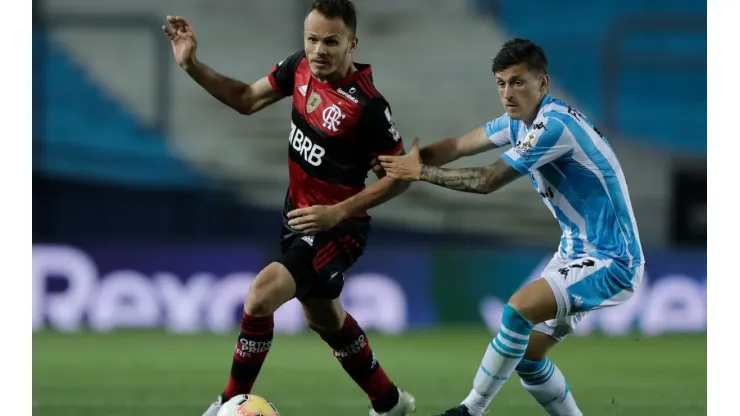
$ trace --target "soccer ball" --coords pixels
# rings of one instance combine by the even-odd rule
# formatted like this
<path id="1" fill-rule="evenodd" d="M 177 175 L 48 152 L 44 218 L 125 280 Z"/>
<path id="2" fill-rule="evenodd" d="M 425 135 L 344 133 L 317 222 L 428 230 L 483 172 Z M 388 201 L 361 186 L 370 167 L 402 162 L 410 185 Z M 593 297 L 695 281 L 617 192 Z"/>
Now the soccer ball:
<path id="1" fill-rule="evenodd" d="M 272 404 L 262 397 L 252 394 L 242 394 L 234 397 L 222 405 L 216 416 L 279 416 L 279 414 Z"/>

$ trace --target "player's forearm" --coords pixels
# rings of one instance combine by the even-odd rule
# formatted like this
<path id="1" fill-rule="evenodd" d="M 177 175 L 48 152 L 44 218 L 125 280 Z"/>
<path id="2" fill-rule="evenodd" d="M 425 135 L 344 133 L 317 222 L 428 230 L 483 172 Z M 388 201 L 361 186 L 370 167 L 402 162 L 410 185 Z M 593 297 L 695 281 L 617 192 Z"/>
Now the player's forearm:
<path id="1" fill-rule="evenodd" d="M 396 181 L 387 177 L 383 177 L 373 183 L 357 194 L 336 205 L 336 207 L 340 210 L 342 219 L 349 218 L 356 214 L 360 213 L 382 204 L 392 199 L 406 191 L 410 184 L 406 182 Z"/>
<path id="2" fill-rule="evenodd" d="M 455 138 L 447 138 L 431 144 L 420 149 L 420 155 L 423 163 L 427 165 L 439 167 L 458 159 L 456 140 Z"/>
<path id="3" fill-rule="evenodd" d="M 214 97 L 226 105 L 243 114 L 249 114 L 249 106 L 245 99 L 248 95 L 250 85 L 245 83 L 225 76 L 220 74 L 208 66 L 196 60 L 189 64 L 183 66 L 183 68 L 189 76 Z"/>
<path id="4" fill-rule="evenodd" d="M 518 178 L 521 174 L 505 162 L 500 160 L 491 165 L 483 167 L 456 169 L 446 169 L 422 164 L 420 176 L 420 180 L 425 181 L 443 187 L 464 192 L 484 194 L 491 193 Z"/>

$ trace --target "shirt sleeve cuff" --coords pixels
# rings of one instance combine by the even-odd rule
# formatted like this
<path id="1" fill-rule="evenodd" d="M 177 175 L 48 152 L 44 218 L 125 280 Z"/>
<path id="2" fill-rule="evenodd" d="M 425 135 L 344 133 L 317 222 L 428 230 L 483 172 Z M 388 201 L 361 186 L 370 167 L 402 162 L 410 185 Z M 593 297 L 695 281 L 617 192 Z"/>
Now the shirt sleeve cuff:
<path id="1" fill-rule="evenodd" d="M 268 79 L 274 91 L 276 92 L 283 93 L 277 84 L 277 83 L 273 74 L 271 73 L 268 75 Z"/>
<path id="2" fill-rule="evenodd" d="M 403 141 L 399 140 L 398 144 L 393 148 L 388 150 L 389 151 L 377 152 L 371 152 L 371 157 L 376 157 L 382 155 L 387 155 L 392 156 L 396 155 L 404 148 Z"/>

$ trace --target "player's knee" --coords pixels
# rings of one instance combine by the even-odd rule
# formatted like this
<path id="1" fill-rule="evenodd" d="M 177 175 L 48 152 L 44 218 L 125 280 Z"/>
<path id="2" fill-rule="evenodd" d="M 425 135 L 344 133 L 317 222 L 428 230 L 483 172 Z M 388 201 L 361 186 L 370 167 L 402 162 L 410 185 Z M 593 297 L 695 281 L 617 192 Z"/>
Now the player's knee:
<path id="1" fill-rule="evenodd" d="M 515 309 L 532 323 L 536 324 L 556 317 L 557 311 L 557 302 L 548 283 L 544 279 L 540 279 L 516 292 L 509 300 L 509 305 Z"/>
<path id="2" fill-rule="evenodd" d="M 272 314 L 284 303 L 291 299 L 295 293 L 295 284 L 290 274 L 285 267 L 278 263 L 272 263 L 260 272 L 251 285 L 245 300 L 244 311 L 248 314 L 254 316 L 267 316 Z"/>
<path id="3" fill-rule="evenodd" d="M 532 311 L 537 310 L 537 303 L 532 299 L 522 295 L 517 291 L 510 299 L 508 303 L 509 305 L 520 313 L 527 318 L 531 320 Z"/>
<path id="4" fill-rule="evenodd" d="M 245 300 L 244 311 L 249 315 L 259 317 L 269 316 L 275 312 L 276 308 L 273 308 L 269 299 L 265 294 L 250 291 Z"/>
<path id="5" fill-rule="evenodd" d="M 338 302 L 326 300 L 308 300 L 303 303 L 304 311 L 304 318 L 307 325 L 310 329 L 320 334 L 331 334 L 340 331 L 344 324 L 347 314 Z"/>

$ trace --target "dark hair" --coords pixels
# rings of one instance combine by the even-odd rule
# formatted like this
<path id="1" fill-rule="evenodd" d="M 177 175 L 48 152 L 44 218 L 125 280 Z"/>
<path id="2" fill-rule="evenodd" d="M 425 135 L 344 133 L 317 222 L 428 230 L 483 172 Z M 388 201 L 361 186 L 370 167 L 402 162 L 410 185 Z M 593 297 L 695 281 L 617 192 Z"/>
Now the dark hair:
<path id="1" fill-rule="evenodd" d="M 547 73 L 547 60 L 543 49 L 539 46 L 528 40 L 518 38 L 514 38 L 504 44 L 493 60 L 492 71 L 495 73 L 525 62 L 528 70 L 545 74 Z"/>
<path id="2" fill-rule="evenodd" d="M 352 30 L 353 33 L 356 33 L 357 25 L 357 17 L 354 4 L 349 0 L 314 0 L 311 7 L 310 11 L 316 11 L 320 13 L 324 16 L 331 19 L 337 18 L 341 18 L 345 25 Z"/>

